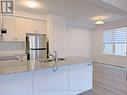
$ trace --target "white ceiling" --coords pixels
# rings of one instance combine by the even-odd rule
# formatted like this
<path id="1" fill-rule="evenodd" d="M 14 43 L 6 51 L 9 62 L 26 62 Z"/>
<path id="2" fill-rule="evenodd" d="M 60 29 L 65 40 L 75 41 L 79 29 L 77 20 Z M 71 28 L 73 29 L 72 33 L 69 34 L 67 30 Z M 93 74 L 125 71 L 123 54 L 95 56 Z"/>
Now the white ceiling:
<path id="1" fill-rule="evenodd" d="M 127 11 L 127 0 L 102 0 L 102 1 L 111 5 L 117 7 L 126 11 Z"/>
<path id="2" fill-rule="evenodd" d="M 105 19 L 105 22 L 108 22 L 121 19 L 126 17 L 127 15 L 127 11 L 124 10 L 119 7 L 115 6 L 112 4 L 106 3 L 108 2 L 104 2 L 101 0 L 35 0 L 38 1 L 42 6 L 43 7 L 32 9 L 28 8 L 25 6 L 23 6 L 21 2 L 25 1 L 27 0 L 15 0 L 16 2 L 16 10 L 21 11 L 33 13 L 42 14 L 44 15 L 51 14 L 55 15 L 60 16 L 66 17 L 68 21 L 74 23 L 83 24 L 87 26 L 93 27 L 94 23 L 93 19 L 92 18 L 96 16 L 107 16 L 107 19 Z"/>

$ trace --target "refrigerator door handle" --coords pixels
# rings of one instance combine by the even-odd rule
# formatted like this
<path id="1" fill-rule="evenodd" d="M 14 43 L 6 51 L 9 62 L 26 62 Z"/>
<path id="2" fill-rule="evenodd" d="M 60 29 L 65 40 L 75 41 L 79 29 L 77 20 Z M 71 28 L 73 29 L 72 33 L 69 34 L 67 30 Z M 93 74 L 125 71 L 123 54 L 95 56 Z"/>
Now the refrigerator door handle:
<path id="1" fill-rule="evenodd" d="M 32 48 L 29 50 L 46 50 L 48 48 Z"/>

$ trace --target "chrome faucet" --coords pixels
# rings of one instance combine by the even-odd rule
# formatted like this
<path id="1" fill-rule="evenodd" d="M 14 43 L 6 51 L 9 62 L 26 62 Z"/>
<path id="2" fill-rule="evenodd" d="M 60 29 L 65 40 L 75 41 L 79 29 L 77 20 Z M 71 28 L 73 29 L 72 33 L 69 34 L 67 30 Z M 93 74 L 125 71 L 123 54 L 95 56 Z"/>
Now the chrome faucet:
<path id="1" fill-rule="evenodd" d="M 48 54 L 49 58 L 50 56 L 53 57 L 54 61 L 55 61 L 53 65 L 53 72 L 57 71 L 57 64 L 56 64 L 58 60 L 57 57 L 57 52 L 55 51 L 52 52 L 55 54 Z"/>
<path id="2" fill-rule="evenodd" d="M 55 54 L 48 54 L 49 58 L 51 55 L 56 63 L 58 61 L 57 56 L 57 52 L 55 51 L 52 52 Z"/>

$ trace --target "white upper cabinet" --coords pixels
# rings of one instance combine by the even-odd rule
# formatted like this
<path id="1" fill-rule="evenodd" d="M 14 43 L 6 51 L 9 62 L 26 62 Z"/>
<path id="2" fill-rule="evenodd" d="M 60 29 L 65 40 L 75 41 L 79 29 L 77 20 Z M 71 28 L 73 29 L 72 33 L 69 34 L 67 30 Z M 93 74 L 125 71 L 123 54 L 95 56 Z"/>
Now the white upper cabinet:
<path id="1" fill-rule="evenodd" d="M 15 33 L 16 35 L 15 40 L 20 41 L 25 41 L 26 33 L 26 19 L 22 18 L 15 18 L 16 23 L 15 21 L 16 24 L 15 28 L 16 32 Z"/>
<path id="2" fill-rule="evenodd" d="M 7 34 L 4 34 L 4 41 L 25 41 L 26 26 L 26 20 L 24 18 L 20 18 L 11 16 L 5 16 L 4 19 L 4 26 L 7 30 Z"/>
<path id="3" fill-rule="evenodd" d="M 47 31 L 46 27 L 47 29 L 46 25 L 46 21 L 39 20 L 27 19 L 27 24 L 26 22 L 27 29 L 26 27 L 27 33 L 35 33 L 42 34 L 46 34 L 46 29 Z"/>
<path id="4" fill-rule="evenodd" d="M 49 41 L 49 45 L 50 49 L 49 50 L 51 54 L 53 51 L 57 51 L 58 53 L 58 57 L 64 57 L 62 56 L 63 52 L 63 36 L 65 29 L 66 25 L 65 18 L 56 16 L 48 16 L 48 19 L 46 20 L 33 19 L 29 18 L 22 17 L 6 16 L 4 18 L 4 27 L 8 30 L 6 35 L 5 33 L 4 36 L 4 41 L 25 41 L 26 33 L 32 33 L 43 34 L 47 34 L 48 36 Z"/>
<path id="5" fill-rule="evenodd" d="M 7 30 L 7 34 L 4 34 L 4 41 L 25 41 L 26 35 L 26 33 L 33 33 L 42 34 L 46 34 L 47 32 L 46 20 L 38 20 L 20 17 L 8 16 L 4 16 L 4 28 L 8 29 Z"/>
<path id="6" fill-rule="evenodd" d="M 7 30 L 7 33 L 2 35 L 4 35 L 4 41 L 14 41 L 15 39 L 15 18 L 12 16 L 5 16 L 3 19 L 4 23 L 2 24 L 4 24 L 4 28 L 8 29 Z"/>
<path id="7" fill-rule="evenodd" d="M 4 34 L 4 41 L 25 41 L 26 33 L 32 33 L 43 34 L 47 34 L 48 36 L 49 41 L 49 45 L 50 49 L 49 50 L 51 54 L 53 51 L 57 51 L 58 53 L 58 57 L 63 57 L 63 39 L 64 41 L 63 37 L 66 25 L 65 18 L 54 16 L 50 16 L 49 15 L 48 20 L 31 19 L 29 18 L 20 17 L 8 16 L 4 16 L 4 26 L 7 30 L 7 34 Z"/>

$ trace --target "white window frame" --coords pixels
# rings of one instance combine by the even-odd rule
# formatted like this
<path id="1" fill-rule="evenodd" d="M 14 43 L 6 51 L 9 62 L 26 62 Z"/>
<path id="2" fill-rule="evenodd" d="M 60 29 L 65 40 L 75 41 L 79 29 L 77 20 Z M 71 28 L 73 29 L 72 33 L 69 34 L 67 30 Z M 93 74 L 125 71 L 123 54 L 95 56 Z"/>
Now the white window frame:
<path id="1" fill-rule="evenodd" d="M 122 26 L 124 27 L 117 27 L 108 29 L 104 29 L 102 35 L 102 55 L 114 56 L 123 57 L 127 57 L 127 41 L 126 44 L 126 55 L 117 55 L 114 53 L 115 51 L 115 44 L 113 44 L 113 52 L 112 54 L 105 53 L 104 50 L 104 43 L 105 45 L 104 40 L 104 31 L 107 30 L 113 30 L 121 28 L 127 27 L 127 26 Z"/>

